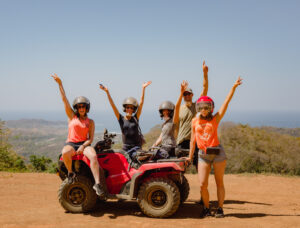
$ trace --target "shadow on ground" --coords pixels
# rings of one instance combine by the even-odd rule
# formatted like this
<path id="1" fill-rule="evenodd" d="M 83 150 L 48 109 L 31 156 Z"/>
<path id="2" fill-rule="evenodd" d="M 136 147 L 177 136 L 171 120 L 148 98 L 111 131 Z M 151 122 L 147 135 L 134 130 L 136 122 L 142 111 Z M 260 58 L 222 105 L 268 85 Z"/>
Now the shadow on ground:
<path id="1" fill-rule="evenodd" d="M 143 214 L 136 201 L 124 201 L 120 202 L 116 201 L 107 201 L 99 204 L 97 208 L 92 212 L 84 214 L 89 215 L 95 217 L 101 217 L 107 214 L 111 219 L 115 219 L 122 216 L 126 216 L 130 215 L 138 217 L 148 217 Z M 172 219 L 195 218 L 199 218 L 201 212 L 204 207 L 197 202 L 189 200 L 180 206 L 178 210 L 171 218 Z M 225 217 L 234 217 L 243 219 L 244 218 L 256 218 L 270 216 L 300 216 L 299 214 L 295 215 L 283 214 L 276 214 L 254 213 L 232 213 L 228 214 L 225 214 Z M 234 200 L 226 200 L 224 203 L 224 207 L 226 210 L 227 205 L 238 204 L 255 204 L 267 206 L 272 206 L 272 204 L 263 203 L 259 202 L 254 202 Z M 217 201 L 210 202 L 213 215 L 217 207 Z"/>

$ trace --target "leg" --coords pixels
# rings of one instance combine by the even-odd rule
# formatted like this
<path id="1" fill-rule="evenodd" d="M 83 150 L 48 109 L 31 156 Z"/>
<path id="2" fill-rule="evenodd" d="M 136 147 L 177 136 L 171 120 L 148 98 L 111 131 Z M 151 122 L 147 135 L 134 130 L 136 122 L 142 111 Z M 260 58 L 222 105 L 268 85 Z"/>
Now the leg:
<path id="1" fill-rule="evenodd" d="M 69 145 L 67 145 L 63 147 L 62 152 L 63 161 L 68 171 L 68 173 L 72 173 L 72 157 L 75 153 L 75 151 L 73 147 Z"/>
<path id="2" fill-rule="evenodd" d="M 100 173 L 99 169 L 100 167 L 98 162 L 96 153 L 93 147 L 89 146 L 85 148 L 83 153 L 90 161 L 90 167 L 96 184 L 99 184 L 100 182 Z"/>
<path id="3" fill-rule="evenodd" d="M 223 179 L 224 174 L 226 165 L 226 160 L 225 160 L 218 162 L 214 162 L 213 165 L 215 178 L 217 189 L 217 194 L 219 207 L 223 208 L 223 206 L 225 195 L 225 189 Z"/>
<path id="4" fill-rule="evenodd" d="M 201 197 L 206 208 L 209 208 L 209 193 L 207 188 L 208 186 L 208 180 L 211 169 L 211 164 L 207 162 L 203 161 L 199 161 L 198 166 L 198 177 L 200 184 L 200 189 Z"/>

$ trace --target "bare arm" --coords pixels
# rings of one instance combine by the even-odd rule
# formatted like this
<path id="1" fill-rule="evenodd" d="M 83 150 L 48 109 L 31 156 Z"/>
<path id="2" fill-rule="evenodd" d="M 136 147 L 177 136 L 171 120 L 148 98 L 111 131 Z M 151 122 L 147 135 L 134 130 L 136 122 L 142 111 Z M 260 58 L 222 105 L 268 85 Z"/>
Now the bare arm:
<path id="1" fill-rule="evenodd" d="M 119 112 L 114 103 L 111 97 L 108 89 L 102 85 L 98 86 L 101 87 L 99 88 L 106 92 L 109 102 L 112 108 L 117 119 L 119 120 L 120 116 Z"/>
<path id="2" fill-rule="evenodd" d="M 162 140 L 162 132 L 159 137 L 153 145 L 153 147 L 155 147 L 161 144 Z"/>
<path id="3" fill-rule="evenodd" d="M 193 160 L 193 157 L 195 149 L 195 136 L 194 136 L 195 134 L 194 129 L 192 124 L 191 128 L 191 132 L 190 147 L 189 156 L 188 160 L 191 161 Z"/>
<path id="4" fill-rule="evenodd" d="M 178 124 L 179 120 L 179 115 L 180 107 L 182 99 L 183 94 L 185 91 L 188 85 L 189 84 L 185 81 L 184 80 L 181 84 L 180 96 L 179 96 L 175 106 L 173 121 L 174 124 Z"/>
<path id="5" fill-rule="evenodd" d="M 238 86 L 242 84 L 242 78 L 240 78 L 240 75 L 231 89 L 225 100 L 223 104 L 218 111 L 217 115 L 216 113 L 217 122 L 219 123 L 225 114 L 227 110 L 228 106 L 228 105 L 230 102 L 235 92 L 235 90 Z"/>
<path id="6" fill-rule="evenodd" d="M 201 93 L 201 96 L 207 96 L 208 88 L 208 68 L 205 64 L 205 61 L 203 61 L 203 67 L 202 65 L 203 69 L 203 89 Z"/>
<path id="7" fill-rule="evenodd" d="M 65 93 L 62 83 L 61 79 L 58 77 L 56 73 L 55 74 L 50 76 L 58 83 L 61 96 L 64 104 L 66 115 L 67 115 L 69 120 L 71 120 L 74 116 L 75 115 L 73 109 L 72 109 L 66 96 Z"/>
<path id="8" fill-rule="evenodd" d="M 147 81 L 149 82 L 143 83 L 142 88 L 142 93 L 139 106 L 137 110 L 137 111 L 136 115 L 138 119 L 139 119 L 139 118 L 141 114 L 144 102 L 145 88 L 153 82 L 151 81 Z"/>

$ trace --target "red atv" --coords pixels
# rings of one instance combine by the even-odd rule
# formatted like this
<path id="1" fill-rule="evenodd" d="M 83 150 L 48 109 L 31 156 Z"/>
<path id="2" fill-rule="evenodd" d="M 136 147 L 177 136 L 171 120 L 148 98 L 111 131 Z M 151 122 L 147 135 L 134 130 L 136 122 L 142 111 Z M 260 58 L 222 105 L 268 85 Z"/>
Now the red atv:
<path id="1" fill-rule="evenodd" d="M 104 172 L 102 176 L 105 177 L 107 194 L 107 199 L 120 199 L 131 200 L 136 199 L 143 213 L 151 217 L 168 217 L 176 212 L 180 204 L 188 198 L 190 188 L 187 180 L 184 175 L 185 169 L 185 161 L 182 159 L 164 159 L 139 163 L 134 162 L 130 159 L 129 155 L 122 150 L 111 150 L 112 139 L 116 135 L 108 134 L 105 129 L 103 140 L 98 142 L 95 147 L 98 157 L 98 161 Z M 76 173 L 77 177 L 73 184 L 68 184 L 67 179 L 67 170 L 61 158 L 58 162 L 58 174 L 63 181 L 59 189 L 58 195 L 59 201 L 63 208 L 68 211 L 74 213 L 86 212 L 92 210 L 97 204 L 101 202 L 93 189 L 94 179 L 89 166 L 90 166 L 89 160 L 84 155 L 73 156 L 73 169 Z"/>

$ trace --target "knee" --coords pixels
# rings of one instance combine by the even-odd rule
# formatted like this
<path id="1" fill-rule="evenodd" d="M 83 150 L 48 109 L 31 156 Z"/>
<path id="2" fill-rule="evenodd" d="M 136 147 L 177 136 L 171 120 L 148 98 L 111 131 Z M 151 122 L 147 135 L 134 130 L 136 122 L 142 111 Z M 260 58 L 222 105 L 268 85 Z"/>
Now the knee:
<path id="1" fill-rule="evenodd" d="M 208 186 L 208 183 L 206 182 L 200 182 L 200 190 L 202 191 L 207 190 Z"/>
<path id="2" fill-rule="evenodd" d="M 219 188 L 224 188 L 224 182 L 222 181 L 217 181 L 216 183 L 216 187 Z"/>
<path id="3" fill-rule="evenodd" d="M 62 156 L 65 156 L 72 155 L 72 152 L 75 150 L 73 148 L 65 146 L 62 150 Z"/>

